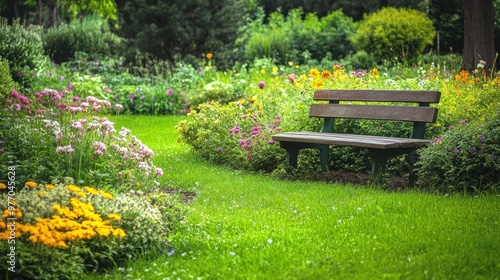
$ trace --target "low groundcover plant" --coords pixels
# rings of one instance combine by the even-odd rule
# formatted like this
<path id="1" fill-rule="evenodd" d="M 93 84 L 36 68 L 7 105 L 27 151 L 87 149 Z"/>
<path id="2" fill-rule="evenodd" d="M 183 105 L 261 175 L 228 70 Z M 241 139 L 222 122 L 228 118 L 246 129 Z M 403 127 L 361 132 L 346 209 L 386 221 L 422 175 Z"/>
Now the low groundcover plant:
<path id="1" fill-rule="evenodd" d="M 3 252 L 11 251 L 13 246 L 18 263 L 15 268 L 16 277 L 42 279 L 64 279 L 86 271 L 94 271 L 111 268 L 128 258 L 144 254 L 154 250 L 167 250 L 167 238 L 173 225 L 182 215 L 182 206 L 170 195 L 157 193 L 139 196 L 134 193 L 125 193 L 116 195 L 88 186 L 81 187 L 74 184 L 72 178 L 65 178 L 64 181 L 51 184 L 39 184 L 33 181 L 26 182 L 23 188 L 13 196 L 9 195 L 5 183 L 0 183 L 0 198 L 4 201 L 9 201 L 9 207 L 4 208 L 0 223 L 0 246 Z M 10 266 L 7 262 L 2 262 L 0 267 L 4 276 Z"/>

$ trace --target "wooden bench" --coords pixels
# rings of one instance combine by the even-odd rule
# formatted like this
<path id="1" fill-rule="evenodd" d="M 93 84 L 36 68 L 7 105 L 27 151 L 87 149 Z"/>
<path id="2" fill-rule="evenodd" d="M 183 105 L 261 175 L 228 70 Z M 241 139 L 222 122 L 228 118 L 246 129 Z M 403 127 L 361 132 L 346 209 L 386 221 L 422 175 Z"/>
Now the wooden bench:
<path id="1" fill-rule="evenodd" d="M 436 91 L 406 90 L 317 90 L 314 94 L 314 101 L 328 101 L 328 104 L 318 104 L 319 102 L 313 102 L 310 109 L 310 117 L 325 118 L 320 132 L 287 132 L 274 135 L 272 139 L 280 142 L 280 146 L 287 150 L 287 168 L 296 168 L 299 150 L 306 148 L 315 148 L 320 150 L 320 163 L 323 171 L 328 171 L 330 159 L 329 151 L 329 145 L 349 146 L 363 148 L 371 159 L 372 163 L 371 177 L 373 181 L 380 181 L 385 173 L 385 167 L 388 158 L 400 155 L 406 154 L 409 165 L 410 176 L 409 181 L 410 185 L 414 184 L 417 178 L 413 171 L 414 164 L 418 158 L 416 150 L 429 144 L 430 140 L 424 140 L 426 123 L 432 123 L 436 121 L 438 109 L 428 106 L 432 103 L 438 103 L 440 98 L 440 92 Z M 335 118 L 364 119 L 413 122 L 413 129 L 411 135 L 407 138 L 347 134 L 335 133 Z"/>

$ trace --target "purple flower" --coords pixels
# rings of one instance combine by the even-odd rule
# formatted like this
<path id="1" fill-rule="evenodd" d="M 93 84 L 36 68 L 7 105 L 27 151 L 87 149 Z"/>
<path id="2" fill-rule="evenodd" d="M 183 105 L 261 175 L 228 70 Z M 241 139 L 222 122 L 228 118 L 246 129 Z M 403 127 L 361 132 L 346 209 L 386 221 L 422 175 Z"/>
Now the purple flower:
<path id="1" fill-rule="evenodd" d="M 73 84 L 71 83 L 69 83 L 68 88 L 67 86 L 68 90 L 71 90 L 73 88 Z"/>
<path id="2" fill-rule="evenodd" d="M 60 81 L 64 81 L 65 79 L 65 77 L 64 76 L 60 76 Z"/>
<path id="3" fill-rule="evenodd" d="M 168 89 L 167 91 L 167 95 L 172 95 L 173 94 L 173 90 L 172 89 Z"/>
<path id="4" fill-rule="evenodd" d="M 271 145 L 275 144 L 275 140 L 272 140 L 272 139 L 268 141 L 267 144 Z"/>
<path id="5" fill-rule="evenodd" d="M 469 150 L 473 153 L 475 153 L 477 151 L 475 147 L 473 147 Z"/>
<path id="6" fill-rule="evenodd" d="M 132 94 L 130 94 L 129 97 L 130 99 L 134 99 L 135 96 Z"/>
<path id="7" fill-rule="evenodd" d="M 219 147 L 218 149 L 217 147 L 217 151 L 219 154 L 222 150 L 223 149 Z"/>
<path id="8" fill-rule="evenodd" d="M 479 139 L 481 142 L 484 142 L 485 138 L 484 136 L 480 136 Z"/>
<path id="9" fill-rule="evenodd" d="M 437 143 L 443 141 L 443 138 L 438 137 L 434 138 L 434 141 L 432 142 Z"/>
<path id="10" fill-rule="evenodd" d="M 453 152 L 456 154 L 459 153 L 459 149 L 457 148 L 455 148 Z"/>
<path id="11" fill-rule="evenodd" d="M 106 93 L 110 93 L 111 91 L 111 89 L 110 88 L 106 88 L 105 91 Z"/>
<path id="12" fill-rule="evenodd" d="M 259 81 L 258 86 L 258 87 L 262 89 L 263 88 L 264 88 L 266 84 L 265 83 L 264 81 Z"/>

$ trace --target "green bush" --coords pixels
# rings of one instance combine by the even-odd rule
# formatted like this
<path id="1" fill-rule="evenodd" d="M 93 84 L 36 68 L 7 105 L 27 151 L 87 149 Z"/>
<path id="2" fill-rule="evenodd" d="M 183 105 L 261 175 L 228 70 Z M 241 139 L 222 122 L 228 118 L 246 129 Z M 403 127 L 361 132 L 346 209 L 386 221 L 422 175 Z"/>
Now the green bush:
<path id="1" fill-rule="evenodd" d="M 287 20 L 287 27 L 291 33 L 291 47 L 295 53 L 302 54 L 308 51 L 311 59 L 320 60 L 326 56 L 329 55 L 335 59 L 339 59 L 346 56 L 354 49 L 349 39 L 355 32 L 355 26 L 352 19 L 348 17 L 340 10 L 335 11 L 320 19 L 316 14 L 307 14 L 303 20 L 301 20 L 303 16 L 300 9 L 290 10 Z M 301 63 L 304 62 L 300 60 L 297 62 Z"/>
<path id="2" fill-rule="evenodd" d="M 43 40 L 45 52 L 49 55 L 54 62 L 59 63 L 69 61 L 74 57 L 77 52 L 81 52 L 86 53 L 95 59 L 99 56 L 103 56 L 110 55 L 117 52 L 120 46 L 121 39 L 112 33 L 107 22 L 98 15 L 94 15 L 79 19 L 74 20 L 69 24 L 64 24 L 58 27 L 50 28 L 43 36 Z"/>
<path id="3" fill-rule="evenodd" d="M 0 249 L 5 252 L 10 252 L 10 246 L 14 245 L 16 262 L 15 273 L 16 279 L 74 279 L 74 275 L 114 268 L 127 260 L 143 256 L 153 256 L 168 249 L 167 238 L 176 224 L 182 219 L 186 208 L 177 197 L 162 193 L 153 192 L 146 194 L 139 192 L 125 193 L 116 195 L 88 186 L 81 187 L 74 185 L 71 178 L 64 178 L 63 181 L 52 184 L 38 184 L 33 181 L 26 182 L 24 186 L 17 186 L 15 200 L 16 204 L 10 205 L 12 212 L 6 206 L 2 209 L 3 215 L 0 219 Z M 0 182 L 0 198 L 7 201 L 9 189 L 4 182 Z M 6 218 L 17 218 L 15 222 L 15 235 L 11 237 L 12 228 L 7 226 L 10 222 Z M 8 262 L 1 262 L 0 270 L 4 276 L 10 266 Z"/>
<path id="4" fill-rule="evenodd" d="M 16 86 L 12 78 L 7 60 L 0 58 L 0 109 L 4 104 L 10 96 L 12 91 Z"/>
<path id="5" fill-rule="evenodd" d="M 23 26 L 19 20 L 14 20 L 10 26 L 5 18 L 0 18 L 0 48 L 0 58 L 4 58 L 8 61 L 12 78 L 21 85 L 25 87 L 29 87 L 29 82 L 33 74 L 42 68 L 42 67 L 45 62 L 44 50 L 42 41 L 38 28 L 31 26 Z"/>
<path id="6" fill-rule="evenodd" d="M 327 56 L 338 58 L 348 55 L 353 49 L 349 37 L 355 33 L 355 27 L 352 19 L 344 15 L 342 11 L 338 10 L 320 19 L 316 15 L 311 13 L 304 16 L 301 8 L 290 11 L 286 19 L 280 12 L 275 12 L 270 15 L 268 24 L 264 24 L 264 14 L 258 13 L 257 18 L 247 26 L 246 32 L 239 38 L 240 42 L 246 42 L 246 55 L 248 60 L 252 61 L 257 58 L 273 58 L 277 63 L 285 64 L 292 60 L 299 64 L 309 60 L 314 60 L 319 61 Z"/>
<path id="7" fill-rule="evenodd" d="M 420 184 L 425 187 L 429 187 L 445 193 L 451 192 L 498 191 L 500 179 L 500 140 L 500 111 L 497 111 L 496 117 L 489 120 L 484 125 L 477 121 L 473 122 L 461 121 L 457 126 L 450 126 L 449 130 L 444 134 L 442 138 L 435 138 L 432 145 L 420 152 L 420 160 L 418 164 L 418 172 Z"/>
<path id="8" fill-rule="evenodd" d="M 392 60 L 396 57 L 402 61 L 415 60 L 424 50 L 427 46 L 432 45 L 436 33 L 431 20 L 424 13 L 409 9 L 398 9 L 390 7 L 384 8 L 375 13 L 365 16 L 360 23 L 356 34 L 353 36 L 352 41 L 357 50 L 363 50 L 372 55 L 378 60 Z"/>

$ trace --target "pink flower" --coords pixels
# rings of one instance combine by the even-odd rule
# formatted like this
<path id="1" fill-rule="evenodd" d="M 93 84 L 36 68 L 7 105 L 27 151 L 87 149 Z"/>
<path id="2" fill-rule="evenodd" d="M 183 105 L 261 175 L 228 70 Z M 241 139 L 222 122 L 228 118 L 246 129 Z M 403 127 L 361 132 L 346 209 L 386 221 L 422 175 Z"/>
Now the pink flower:
<path id="1" fill-rule="evenodd" d="M 258 87 L 262 89 L 263 88 L 264 88 L 266 84 L 265 83 L 264 81 L 260 81 L 258 84 Z"/>
<path id="2" fill-rule="evenodd" d="M 111 91 L 111 89 L 110 88 L 106 88 L 105 91 L 106 93 L 110 93 Z"/>
<path id="3" fill-rule="evenodd" d="M 160 168 L 156 168 L 155 173 L 157 176 L 163 176 L 164 173 L 162 169 Z"/>
<path id="4" fill-rule="evenodd" d="M 130 99 L 134 99 L 135 96 L 132 94 L 130 94 L 129 97 Z"/>
<path id="5" fill-rule="evenodd" d="M 60 81 L 64 81 L 65 79 L 65 77 L 64 76 L 60 76 Z"/>
<path id="6" fill-rule="evenodd" d="M 13 98 L 14 97 L 18 97 L 19 95 L 17 91 L 15 90 L 13 90 L 11 94 Z"/>
<path id="7" fill-rule="evenodd" d="M 123 109 L 123 106 L 120 104 L 116 104 L 115 107 L 116 110 L 119 111 Z"/>
<path id="8" fill-rule="evenodd" d="M 71 90 L 73 88 L 73 84 L 71 83 L 69 83 L 68 88 L 67 86 L 68 90 Z"/>
<path id="9" fill-rule="evenodd" d="M 167 92 L 168 95 L 172 95 L 173 94 L 173 90 L 172 89 L 168 89 Z"/>
<path id="10" fill-rule="evenodd" d="M 78 103 L 82 101 L 81 100 L 79 97 L 75 96 L 73 97 L 73 101 L 78 102 Z"/>

